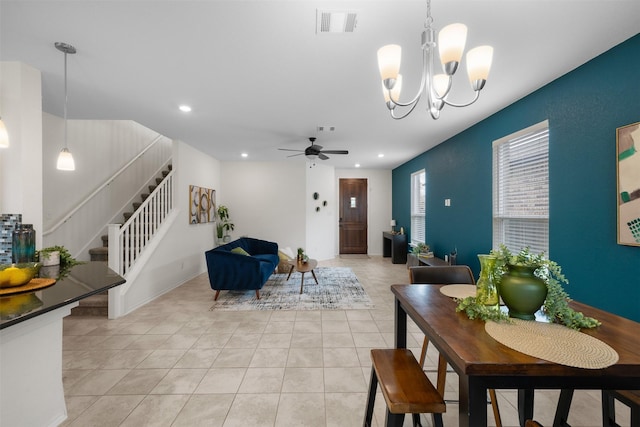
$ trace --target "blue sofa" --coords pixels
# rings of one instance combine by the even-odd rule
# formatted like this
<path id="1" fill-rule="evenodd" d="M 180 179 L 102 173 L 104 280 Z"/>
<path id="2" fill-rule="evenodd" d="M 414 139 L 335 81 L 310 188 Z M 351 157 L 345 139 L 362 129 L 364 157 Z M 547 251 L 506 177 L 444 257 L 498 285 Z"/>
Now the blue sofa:
<path id="1" fill-rule="evenodd" d="M 279 263 L 278 247 L 277 243 L 246 237 L 244 237 L 205 252 L 206 261 L 211 288 L 216 291 L 214 301 L 218 298 L 220 290 L 255 290 L 257 298 L 261 298 L 259 292 L 276 268 Z M 240 248 L 249 255 L 232 252 L 235 248 Z"/>

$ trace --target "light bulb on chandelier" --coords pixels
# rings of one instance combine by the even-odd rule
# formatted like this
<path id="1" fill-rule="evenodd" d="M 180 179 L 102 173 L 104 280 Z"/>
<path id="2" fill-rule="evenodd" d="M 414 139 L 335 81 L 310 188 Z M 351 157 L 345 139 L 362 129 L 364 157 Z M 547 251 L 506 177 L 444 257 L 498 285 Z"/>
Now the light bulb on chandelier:
<path id="1" fill-rule="evenodd" d="M 426 94 L 428 102 L 427 108 L 433 119 L 438 119 L 443 106 L 464 107 L 471 105 L 479 98 L 479 94 L 486 82 L 492 63 L 493 50 L 492 46 L 480 46 L 468 51 L 466 56 L 468 77 L 475 96 L 471 101 L 461 104 L 453 103 L 447 99 L 452 85 L 452 78 L 460 64 L 466 43 L 467 27 L 463 24 L 457 23 L 446 26 L 440 32 L 436 44 L 435 31 L 432 26 L 431 3 L 427 0 L 427 17 L 425 23 L 425 29 L 422 34 L 422 73 L 420 87 L 415 97 L 408 102 L 400 102 L 399 98 L 402 88 L 402 76 L 399 72 L 401 60 L 401 46 L 393 44 L 384 46 L 378 50 L 378 62 L 385 102 L 390 112 L 391 117 L 395 119 L 402 119 L 408 116 L 415 108 L 422 96 Z M 435 47 L 438 46 L 443 73 L 439 74 L 434 74 Z M 396 106 L 409 109 L 403 114 L 396 115 Z"/>

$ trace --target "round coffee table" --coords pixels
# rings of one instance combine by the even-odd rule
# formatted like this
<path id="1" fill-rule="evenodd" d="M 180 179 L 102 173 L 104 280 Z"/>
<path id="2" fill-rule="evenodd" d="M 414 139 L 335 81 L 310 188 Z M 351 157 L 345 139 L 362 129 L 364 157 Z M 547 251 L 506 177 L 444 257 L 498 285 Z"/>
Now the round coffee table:
<path id="1" fill-rule="evenodd" d="M 300 294 L 304 293 L 303 292 L 304 280 L 304 276 L 306 272 L 311 272 L 317 285 L 318 281 L 314 271 L 314 269 L 317 265 L 317 260 L 308 258 L 306 262 L 298 261 L 296 259 L 292 259 L 287 261 L 291 267 L 287 279 L 288 280 L 295 269 L 302 274 L 301 281 Z"/>

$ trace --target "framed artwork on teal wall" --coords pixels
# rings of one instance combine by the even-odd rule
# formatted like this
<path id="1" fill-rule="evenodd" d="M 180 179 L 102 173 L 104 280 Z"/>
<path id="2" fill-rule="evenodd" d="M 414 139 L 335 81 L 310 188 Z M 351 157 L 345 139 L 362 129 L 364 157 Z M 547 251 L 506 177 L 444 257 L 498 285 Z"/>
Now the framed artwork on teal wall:
<path id="1" fill-rule="evenodd" d="M 618 219 L 618 244 L 636 246 L 640 246 L 640 122 L 616 128 L 617 179 Z"/>

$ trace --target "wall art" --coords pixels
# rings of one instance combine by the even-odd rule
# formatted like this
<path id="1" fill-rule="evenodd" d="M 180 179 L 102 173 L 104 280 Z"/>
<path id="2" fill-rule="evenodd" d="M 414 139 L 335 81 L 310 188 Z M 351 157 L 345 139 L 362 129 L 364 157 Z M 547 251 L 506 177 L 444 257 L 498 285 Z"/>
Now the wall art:
<path id="1" fill-rule="evenodd" d="M 634 246 L 640 246 L 640 122 L 616 128 L 617 180 L 618 228 L 618 244 Z"/>
<path id="2" fill-rule="evenodd" d="M 206 223 L 215 221 L 216 207 L 215 190 L 192 185 L 189 185 L 189 220 L 190 224 Z"/>

